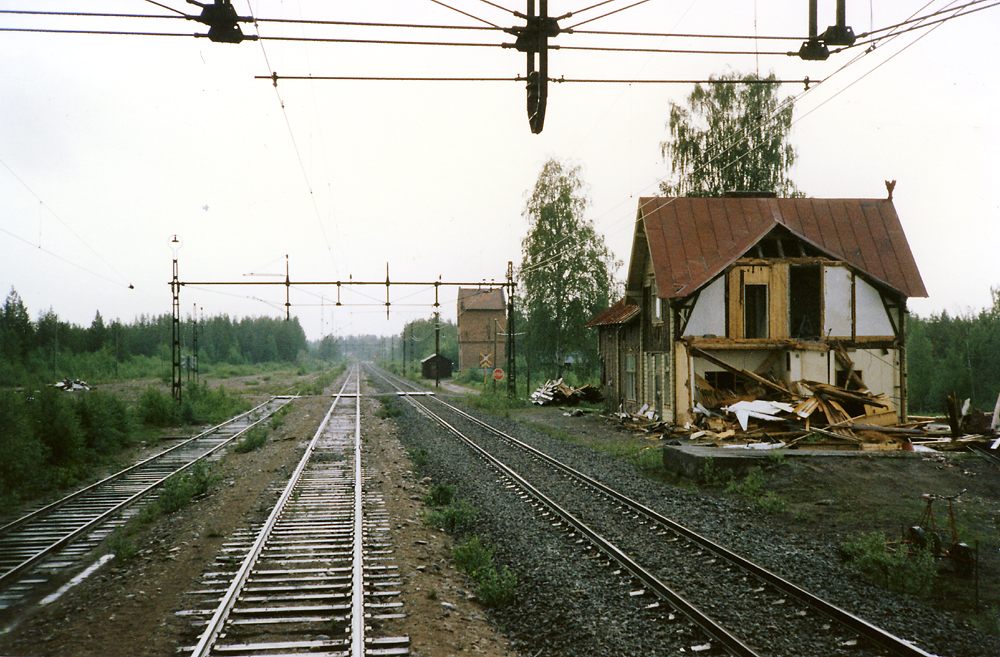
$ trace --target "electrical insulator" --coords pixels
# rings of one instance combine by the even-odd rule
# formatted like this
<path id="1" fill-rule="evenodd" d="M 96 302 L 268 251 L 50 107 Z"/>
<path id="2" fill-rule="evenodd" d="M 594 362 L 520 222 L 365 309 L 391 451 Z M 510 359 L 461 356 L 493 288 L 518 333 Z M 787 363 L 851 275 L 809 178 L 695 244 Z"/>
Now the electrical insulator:
<path id="1" fill-rule="evenodd" d="M 246 38 L 239 25 L 240 18 L 230 0 L 215 0 L 212 4 L 197 2 L 193 0 L 187 0 L 192 4 L 202 7 L 202 14 L 194 19 L 209 26 L 208 37 L 212 42 L 233 43 L 240 43 Z"/>

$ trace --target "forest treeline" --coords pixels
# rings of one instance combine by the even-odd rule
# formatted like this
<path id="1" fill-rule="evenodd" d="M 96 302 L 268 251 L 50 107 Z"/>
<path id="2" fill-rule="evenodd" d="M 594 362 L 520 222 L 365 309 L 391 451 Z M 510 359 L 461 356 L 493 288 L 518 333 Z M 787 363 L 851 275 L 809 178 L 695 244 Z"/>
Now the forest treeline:
<path id="1" fill-rule="evenodd" d="M 992 288 L 992 305 L 976 313 L 972 312 L 953 316 L 945 312 L 925 318 L 911 316 L 907 325 L 908 391 L 910 413 L 943 414 L 945 396 L 955 392 L 960 399 L 970 398 L 975 408 L 992 411 L 1000 391 L 1000 288 Z"/>
<path id="2" fill-rule="evenodd" d="M 123 365 L 149 358 L 169 362 L 171 355 L 171 315 L 152 316 L 143 315 L 128 323 L 115 319 L 107 323 L 98 310 L 89 326 L 85 327 L 61 320 L 52 308 L 43 311 L 33 320 L 27 306 L 15 290 L 11 289 L 0 311 L 0 385 L 21 385 L 37 379 L 58 379 L 68 377 L 104 379 L 115 377 L 128 378 L 129 372 L 143 367 L 128 368 Z M 287 321 L 270 317 L 249 317 L 234 319 L 226 315 L 207 317 L 198 322 L 198 355 L 200 363 L 234 363 L 293 362 L 308 350 L 305 333 L 296 318 Z M 192 351 L 193 323 L 185 319 L 182 323 L 182 340 L 185 356 Z"/>

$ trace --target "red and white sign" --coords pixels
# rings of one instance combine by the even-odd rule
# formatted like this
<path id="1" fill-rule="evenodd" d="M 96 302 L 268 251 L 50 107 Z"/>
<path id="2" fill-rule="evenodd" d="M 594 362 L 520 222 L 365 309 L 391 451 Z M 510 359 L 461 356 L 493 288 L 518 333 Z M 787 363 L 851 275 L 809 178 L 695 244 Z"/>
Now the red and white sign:
<path id="1" fill-rule="evenodd" d="M 493 372 L 493 380 L 499 381 L 503 379 L 505 374 L 503 369 L 499 368 L 495 368 Z"/>

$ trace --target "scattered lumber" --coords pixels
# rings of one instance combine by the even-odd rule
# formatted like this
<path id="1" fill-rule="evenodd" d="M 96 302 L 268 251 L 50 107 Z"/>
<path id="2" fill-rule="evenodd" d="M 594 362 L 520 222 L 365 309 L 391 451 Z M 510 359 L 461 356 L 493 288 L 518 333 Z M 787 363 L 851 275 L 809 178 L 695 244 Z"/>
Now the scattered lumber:
<path id="1" fill-rule="evenodd" d="M 530 396 L 531 403 L 538 405 L 574 405 L 582 401 L 589 402 L 600 402 L 603 398 L 599 389 L 590 385 L 575 388 L 565 384 L 562 378 L 554 380 L 548 380 L 533 392 Z"/>

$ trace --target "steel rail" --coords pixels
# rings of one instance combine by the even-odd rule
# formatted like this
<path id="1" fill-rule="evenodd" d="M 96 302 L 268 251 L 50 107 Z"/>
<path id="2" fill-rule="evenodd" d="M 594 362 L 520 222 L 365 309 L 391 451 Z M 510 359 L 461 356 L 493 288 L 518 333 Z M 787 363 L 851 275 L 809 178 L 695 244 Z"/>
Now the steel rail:
<path id="1" fill-rule="evenodd" d="M 204 437 L 257 411 L 272 401 L 268 400 L 241 414 L 214 426 L 161 452 L 153 455 L 74 492 L 64 497 L 20 517 L 0 527 L 0 536 L 25 523 L 60 507 L 79 496 L 120 477 L 136 469 L 183 447 L 193 441 Z"/>
<path id="2" fill-rule="evenodd" d="M 705 634 L 728 650 L 731 654 L 743 657 L 760 657 L 754 650 L 636 562 L 623 551 L 571 513 L 562 507 L 508 466 L 481 447 L 435 412 L 423 405 L 422 412 L 456 436 L 503 475 L 513 480 L 516 484 L 589 539 L 594 545 L 673 606 L 679 612 L 700 628 Z M 408 395 L 405 400 L 416 407 L 422 406 Z M 392 385 L 399 386 L 376 370 L 377 374 Z"/>
<path id="3" fill-rule="evenodd" d="M 165 476 L 135 493 L 39 551 L 30 557 L 0 575 L 0 587 L 10 582 L 16 577 L 41 562 L 57 550 L 68 545 L 81 536 L 128 507 L 171 478 L 185 471 L 227 445 L 254 427 L 266 418 L 262 417 L 214 447 Z M 272 397 L 265 405 L 276 399 Z"/>
<path id="4" fill-rule="evenodd" d="M 529 453 L 579 481 L 592 487 L 633 511 L 716 553 L 716 554 L 814 609 L 831 617 L 843 625 L 893 654 L 902 657 L 936 657 L 903 639 L 896 636 L 821 598 L 708 538 L 686 527 L 595 479 L 565 464 L 551 456 L 443 400 L 436 396 L 431 396 L 434 400 L 455 413 Z"/>
<path id="5" fill-rule="evenodd" d="M 594 488 L 630 509 L 660 524 L 715 553 L 813 608 L 832 617 L 845 626 L 875 643 L 880 647 L 902 657 L 935 657 L 932 653 L 926 652 L 906 641 L 805 590 L 791 582 L 702 535 L 686 527 L 566 464 L 473 416 L 465 411 L 436 397 L 431 398 L 461 416 L 515 445 L 556 468 L 560 471 Z"/>
<path id="6" fill-rule="evenodd" d="M 230 613 L 233 609 L 243 588 L 247 582 L 254 566 L 260 557 L 267 541 L 308 464 L 327 425 L 341 399 L 347 397 L 344 392 L 350 382 L 350 374 L 331 404 L 283 491 L 242 562 L 240 567 L 219 603 L 201 636 L 189 657 L 207 657 L 222 633 Z M 358 408 L 358 422 L 360 422 L 360 395 L 354 395 Z M 355 536 L 355 542 L 360 543 L 362 537 L 359 531 Z M 356 489 L 360 492 L 360 480 L 356 481 Z M 363 628 L 363 612 L 360 620 Z"/>

